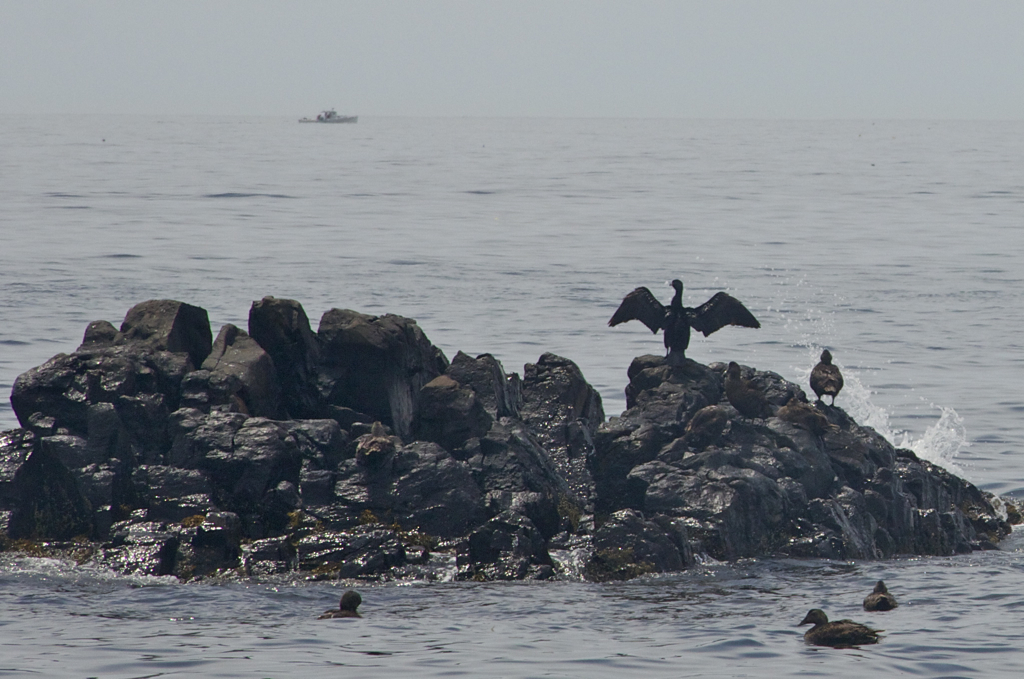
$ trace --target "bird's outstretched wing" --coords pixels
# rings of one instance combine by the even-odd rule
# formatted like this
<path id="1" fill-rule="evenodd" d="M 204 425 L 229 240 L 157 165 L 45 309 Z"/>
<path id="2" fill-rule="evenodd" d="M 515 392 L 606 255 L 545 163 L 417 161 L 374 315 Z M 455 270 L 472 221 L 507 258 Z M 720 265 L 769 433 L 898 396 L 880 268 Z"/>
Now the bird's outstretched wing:
<path id="1" fill-rule="evenodd" d="M 654 333 L 663 328 L 666 316 L 666 307 L 660 303 L 646 287 L 638 287 L 627 295 L 609 321 L 608 326 L 614 326 L 632 320 L 640 320 Z"/>
<path id="2" fill-rule="evenodd" d="M 735 325 L 754 328 L 759 328 L 760 324 L 752 314 L 740 301 L 724 292 L 718 292 L 706 302 L 698 307 L 691 309 L 687 309 L 691 327 L 701 332 L 707 336 L 727 325 Z"/>

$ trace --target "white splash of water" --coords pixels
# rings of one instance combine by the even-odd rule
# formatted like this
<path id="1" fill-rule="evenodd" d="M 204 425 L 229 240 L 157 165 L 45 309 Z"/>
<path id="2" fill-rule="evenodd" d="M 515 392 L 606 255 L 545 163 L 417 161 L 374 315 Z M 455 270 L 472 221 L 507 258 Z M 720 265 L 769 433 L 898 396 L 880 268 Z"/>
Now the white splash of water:
<path id="1" fill-rule="evenodd" d="M 931 404 L 929 405 L 940 412 L 937 422 L 927 427 L 921 436 L 915 438 L 911 432 L 895 428 L 891 423 L 890 412 L 872 401 L 873 391 L 864 384 L 856 372 L 845 370 L 840 362 L 836 361 L 843 374 L 844 384 L 840 397 L 840 405 L 857 423 L 874 429 L 896 447 L 910 449 L 920 458 L 942 467 L 959 476 L 964 477 L 963 469 L 954 460 L 962 450 L 970 445 L 963 419 L 953 408 Z M 799 384 L 808 384 L 811 367 L 793 367 Z M 807 347 L 812 356 L 811 366 L 817 362 L 822 347 L 811 344 Z"/>
<path id="2" fill-rule="evenodd" d="M 938 422 L 927 428 L 923 436 L 914 440 L 905 431 L 899 446 L 911 449 L 921 458 L 943 467 L 959 476 L 964 477 L 963 471 L 955 461 L 959 452 L 970 445 L 962 417 L 952 408 L 932 404 L 932 408 L 938 408 L 941 412 Z"/>

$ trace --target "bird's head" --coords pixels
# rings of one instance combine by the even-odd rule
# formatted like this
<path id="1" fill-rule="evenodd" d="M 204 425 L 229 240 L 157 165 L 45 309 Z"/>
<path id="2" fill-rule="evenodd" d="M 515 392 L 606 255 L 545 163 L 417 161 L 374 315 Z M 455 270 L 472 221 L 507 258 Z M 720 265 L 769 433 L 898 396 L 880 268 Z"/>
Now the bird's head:
<path id="1" fill-rule="evenodd" d="M 820 359 L 821 362 L 830 365 L 832 362 L 832 355 L 827 349 L 822 352 Z"/>
<path id="2" fill-rule="evenodd" d="M 361 603 L 361 596 L 353 590 L 348 590 L 342 595 L 339 608 L 342 610 L 355 611 Z"/>
<path id="3" fill-rule="evenodd" d="M 820 609 L 811 609 L 805 617 L 799 624 L 798 626 L 808 624 L 818 625 L 827 623 L 828 619 L 825 613 Z"/>

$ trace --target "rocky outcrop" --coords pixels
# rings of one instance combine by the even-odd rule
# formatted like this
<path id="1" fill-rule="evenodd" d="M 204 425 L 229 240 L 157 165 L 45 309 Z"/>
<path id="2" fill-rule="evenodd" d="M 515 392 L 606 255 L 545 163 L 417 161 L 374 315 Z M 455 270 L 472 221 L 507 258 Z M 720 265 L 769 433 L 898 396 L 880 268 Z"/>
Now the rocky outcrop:
<path id="1" fill-rule="evenodd" d="M 856 424 L 840 408 L 808 403 L 801 389 L 773 373 L 733 368 L 763 406 L 744 417 L 728 400 L 724 366 L 639 356 L 628 369 L 627 412 L 606 422 L 600 398 L 571 360 L 548 353 L 511 376 L 491 354 L 444 356 L 411 319 L 330 309 L 314 333 L 299 302 L 266 297 L 251 306 L 248 332 L 226 324 L 212 343 L 205 310 L 163 299 L 133 306 L 119 330 L 105 320 L 90 323 L 81 346 L 19 376 L 10 399 L 23 428 L 0 434 L 0 525 L 2 544 L 69 556 L 127 573 L 197 577 L 401 578 L 453 577 L 476 580 L 546 578 L 562 573 L 601 581 L 688 568 L 702 555 L 722 559 L 772 555 L 869 559 L 901 554 L 947 554 L 993 547 L 1010 530 L 993 497 Z"/>
<path id="2" fill-rule="evenodd" d="M 773 413 L 786 404 L 803 404 L 824 419 L 791 415 L 786 419 L 758 412 L 756 418 L 744 417 L 723 399 L 725 365 L 701 366 L 691 361 L 672 367 L 659 357 L 639 357 L 630 368 L 629 410 L 599 428 L 594 464 L 599 510 L 634 510 L 657 522 L 682 521 L 695 550 L 723 560 L 766 555 L 871 559 L 903 554 L 952 554 L 988 546 L 1010 532 L 989 497 L 971 485 L 915 457 L 910 451 L 896 449 L 872 429 L 859 426 L 840 409 L 822 404 L 810 407 L 802 390 L 775 374 L 745 368 L 744 380 L 764 394 Z"/>

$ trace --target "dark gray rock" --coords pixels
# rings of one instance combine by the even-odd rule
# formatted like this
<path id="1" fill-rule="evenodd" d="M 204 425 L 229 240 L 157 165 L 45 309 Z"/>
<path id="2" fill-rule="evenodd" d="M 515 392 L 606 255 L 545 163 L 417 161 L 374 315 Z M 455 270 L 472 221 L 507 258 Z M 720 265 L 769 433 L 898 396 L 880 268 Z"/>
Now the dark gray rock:
<path id="1" fill-rule="evenodd" d="M 393 470 L 395 476 L 390 509 L 398 522 L 404 527 L 440 537 L 454 537 L 465 534 L 468 529 L 483 519 L 482 497 L 466 464 L 457 460 L 437 444 L 414 442 L 397 452 Z"/>
<path id="2" fill-rule="evenodd" d="M 200 366 L 211 350 L 212 338 L 208 316 L 205 309 L 173 300 L 151 300 L 132 307 L 126 315 L 114 343 L 141 345 L 160 351 L 187 354 L 193 369 Z M 86 338 L 91 337 L 87 331 Z"/>
<path id="3" fill-rule="evenodd" d="M 514 512 L 503 512 L 470 534 L 466 540 L 460 543 L 457 552 L 458 578 L 463 579 L 488 580 L 515 580 L 525 578 L 533 565 L 551 565 L 551 560 L 546 550 L 544 537 L 528 518 Z"/>
<path id="4" fill-rule="evenodd" d="M 182 528 L 178 535 L 179 540 L 174 560 L 173 574 L 183 580 L 191 580 L 232 571 L 240 566 L 241 546 L 240 522 L 236 514 L 225 512 L 211 512 L 202 523 L 196 526 Z"/>
<path id="5" fill-rule="evenodd" d="M 25 463 L 35 446 L 36 435 L 27 429 L 14 429 L 0 432 L 0 510 L 7 511 L 13 510 L 18 504 L 20 500 L 14 481 L 17 473 Z"/>
<path id="6" fill-rule="evenodd" d="M 93 535 L 92 508 L 80 490 L 75 478 L 67 468 L 56 456 L 37 445 L 15 474 L 12 483 L 12 489 L 17 499 L 8 526 L 8 535 L 14 539 L 42 540 L 46 539 L 67 540 Z"/>
<path id="7" fill-rule="evenodd" d="M 586 566 L 587 578 L 595 581 L 624 580 L 647 574 L 681 570 L 684 566 L 692 565 L 692 558 L 687 562 L 680 553 L 679 545 L 686 543 L 686 531 L 682 523 L 668 524 L 669 533 L 656 523 L 645 519 L 639 512 L 627 509 L 613 513 L 594 535 L 594 551 Z"/>
<path id="8" fill-rule="evenodd" d="M 545 352 L 536 363 L 525 365 L 522 386 L 521 416 L 552 460 L 559 476 L 566 478 L 573 501 L 592 512 L 593 480 L 587 463 L 594 450 L 593 438 L 605 418 L 600 395 L 586 381 L 577 365 L 571 360 Z"/>
<path id="9" fill-rule="evenodd" d="M 406 563 L 405 547 L 395 532 L 370 526 L 343 532 L 325 531 L 302 538 L 297 542 L 298 562 L 301 570 L 332 578 L 349 578 L 378 575 Z"/>
<path id="10" fill-rule="evenodd" d="M 489 414 L 473 389 L 465 387 L 447 375 L 441 375 L 428 382 L 420 391 L 417 414 L 415 420 L 415 435 L 418 440 L 433 441 L 451 452 L 464 444 L 470 438 L 478 438 L 487 434 L 493 422 L 493 417 Z"/>
<path id="11" fill-rule="evenodd" d="M 599 428 L 592 463 L 599 511 L 613 512 L 626 508 L 643 512 L 648 521 L 681 520 L 698 549 L 720 560 L 771 554 L 848 559 L 876 559 L 901 554 L 952 554 L 997 541 L 1008 533 L 989 498 L 973 486 L 896 448 L 873 430 L 858 425 L 839 408 L 807 404 L 803 391 L 774 374 L 747 369 L 743 377 L 765 394 L 772 405 L 807 411 L 755 420 L 743 418 L 721 399 L 721 364 L 706 369 L 691 362 L 669 367 L 661 358 L 641 357 L 630 368 L 629 410 Z M 690 427 L 699 414 L 706 423 Z"/>
<path id="12" fill-rule="evenodd" d="M 139 505 L 147 510 L 147 517 L 152 521 L 179 522 L 188 517 L 208 514 L 216 509 L 212 499 L 213 488 L 210 480 L 206 473 L 193 469 L 186 469 L 161 465 L 141 465 L 132 473 L 132 481 Z"/>
<path id="13" fill-rule="evenodd" d="M 270 355 L 261 347 L 259 343 L 234 325 L 229 324 L 222 327 L 209 355 L 202 364 L 202 368 L 210 372 L 213 379 L 235 377 L 239 386 L 232 396 L 242 401 L 245 412 L 253 416 L 280 419 L 285 417 L 281 392 L 274 363 Z"/>
<path id="14" fill-rule="evenodd" d="M 272 531 L 279 530 L 288 522 L 287 514 L 290 510 L 285 503 L 275 502 L 273 497 L 282 481 L 288 481 L 293 488 L 297 488 L 300 480 L 301 456 L 297 443 L 283 424 L 262 418 L 248 418 L 235 433 L 230 448 L 211 448 L 196 465 L 207 474 L 212 484 L 214 504 L 221 509 L 234 512 L 241 517 L 246 535 L 253 538 L 267 537 Z"/>
<path id="15" fill-rule="evenodd" d="M 38 430 L 41 435 L 69 434 L 87 439 L 89 447 L 99 455 L 160 463 L 170 444 L 167 428 L 167 414 L 177 407 L 180 396 L 180 385 L 190 365 L 187 355 L 154 350 L 144 345 L 126 345 L 88 350 L 80 350 L 70 355 L 60 354 L 46 363 L 19 376 L 12 391 L 11 402 L 20 421 Z"/>
<path id="16" fill-rule="evenodd" d="M 246 575 L 256 577 L 274 575 L 292 571 L 298 568 L 297 552 L 288 535 L 252 541 L 242 545 L 241 567 Z"/>
<path id="17" fill-rule="evenodd" d="M 92 559 L 93 563 L 116 571 L 123 574 L 157 576 L 170 575 L 174 573 L 179 543 L 179 530 L 161 523 L 125 521 L 115 524 L 111 530 L 112 537 L 110 542 L 99 549 Z"/>
<path id="18" fill-rule="evenodd" d="M 348 310 L 331 309 L 322 316 L 317 334 L 322 362 L 320 369 L 320 389 L 330 405 L 366 413 L 390 427 L 405 441 L 412 435 L 414 419 L 421 389 L 429 382 L 445 372 L 449 364 L 443 353 L 431 344 L 414 320 L 394 315 L 372 316 Z"/>
<path id="19" fill-rule="evenodd" d="M 285 412 L 292 418 L 319 418 L 328 416 L 328 409 L 317 388 L 320 358 L 319 346 L 303 307 L 296 300 L 280 299 L 268 296 L 252 304 L 248 318 L 249 334 L 271 357 L 276 373 Z"/>
<path id="20" fill-rule="evenodd" d="M 476 393 L 484 408 L 492 418 L 513 417 L 518 419 L 522 399 L 521 386 L 517 376 L 512 378 L 506 375 L 500 362 L 490 354 L 481 354 L 474 359 L 459 350 L 446 371 L 446 375 L 462 385 L 469 387 Z"/>

